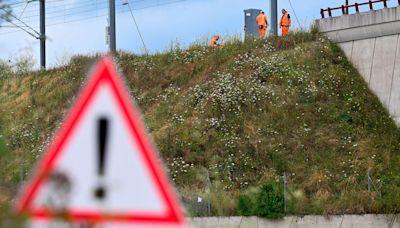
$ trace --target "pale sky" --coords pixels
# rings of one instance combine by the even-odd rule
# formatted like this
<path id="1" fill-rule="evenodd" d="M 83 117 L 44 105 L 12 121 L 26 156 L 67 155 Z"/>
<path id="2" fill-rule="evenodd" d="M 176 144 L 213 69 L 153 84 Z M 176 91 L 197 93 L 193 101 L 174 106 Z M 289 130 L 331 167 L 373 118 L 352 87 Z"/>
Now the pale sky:
<path id="1" fill-rule="evenodd" d="M 172 43 L 178 43 L 184 46 L 197 41 L 206 39 L 214 34 L 219 34 L 223 37 L 230 35 L 242 35 L 244 23 L 244 9 L 252 8 L 265 10 L 268 16 L 269 0 L 134 0 L 130 0 L 130 5 L 134 8 L 133 12 L 142 34 L 147 47 L 152 53 L 168 49 Z M 107 22 L 107 0 L 48 0 L 46 7 L 47 26 L 46 31 L 48 37 L 47 46 L 47 62 L 49 67 L 60 64 L 73 55 L 80 54 L 87 54 L 107 51 L 108 47 L 105 42 L 105 26 Z M 13 60 L 19 56 L 31 53 L 38 64 L 39 60 L 39 41 L 17 28 L 0 27 L 0 60 Z M 117 8 L 117 49 L 142 54 L 144 49 L 127 6 L 122 4 L 125 0 L 116 0 Z M 307 27 L 316 19 L 320 18 L 320 8 L 340 6 L 345 0 L 291 0 L 302 27 Z M 38 28 L 38 2 L 28 4 L 21 18 L 25 22 L 34 28 Z M 278 0 L 279 13 L 281 8 L 285 8 L 291 13 L 293 26 L 299 27 L 293 11 L 289 4 L 289 0 Z M 14 5 L 14 15 L 19 16 L 25 7 L 25 0 L 6 0 L 5 3 L 20 3 Z M 397 5 L 396 1 L 389 1 L 390 6 Z M 1 26 L 10 26 L 8 22 L 3 22 Z M 350 0 L 351 3 L 357 2 Z"/>

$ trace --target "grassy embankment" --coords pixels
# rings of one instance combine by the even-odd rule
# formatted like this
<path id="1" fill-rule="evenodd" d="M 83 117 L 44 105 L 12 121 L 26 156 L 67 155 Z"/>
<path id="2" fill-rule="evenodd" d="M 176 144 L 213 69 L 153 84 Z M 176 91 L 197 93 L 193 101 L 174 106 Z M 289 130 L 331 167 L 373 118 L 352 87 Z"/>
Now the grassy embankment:
<path id="1" fill-rule="evenodd" d="M 145 115 L 146 123 L 177 187 L 186 202 L 191 202 L 190 215 L 208 215 L 208 209 L 195 203 L 198 195 L 210 202 L 212 215 L 234 215 L 239 213 L 236 204 L 239 194 L 244 193 L 251 195 L 254 189 L 267 182 L 281 186 L 283 172 L 287 173 L 289 212 L 299 214 L 363 213 L 370 212 L 384 213 L 399 212 L 400 198 L 400 132 L 377 99 L 369 90 L 366 84 L 337 47 L 317 34 L 297 33 L 285 38 L 272 38 L 265 42 L 255 41 L 242 42 L 235 40 L 229 42 L 221 49 L 213 50 L 201 45 L 194 45 L 185 51 L 177 48 L 167 52 L 149 56 L 137 56 L 125 53 L 119 53 L 117 60 L 133 96 Z M 27 176 L 56 129 L 72 104 L 74 97 L 82 86 L 88 68 L 96 57 L 75 57 L 66 66 L 42 72 L 11 73 L 3 66 L 0 77 L 0 215 L 9 209 L 20 179 L 21 163 L 23 168 L 23 179 Z M 367 172 L 370 168 L 374 185 L 371 208 L 368 204 Z"/>

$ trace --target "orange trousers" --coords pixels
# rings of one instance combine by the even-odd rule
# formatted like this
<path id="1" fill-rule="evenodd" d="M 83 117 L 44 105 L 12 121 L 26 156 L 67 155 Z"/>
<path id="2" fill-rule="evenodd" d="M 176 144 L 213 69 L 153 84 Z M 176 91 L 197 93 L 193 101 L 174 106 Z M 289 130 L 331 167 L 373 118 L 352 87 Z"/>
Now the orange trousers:
<path id="1" fill-rule="evenodd" d="M 259 37 L 260 39 L 264 39 L 266 35 L 266 28 L 262 28 L 264 29 L 259 29 Z"/>
<path id="2" fill-rule="evenodd" d="M 283 26 L 281 27 L 282 31 L 282 36 L 284 36 L 288 35 L 289 31 L 289 26 Z"/>

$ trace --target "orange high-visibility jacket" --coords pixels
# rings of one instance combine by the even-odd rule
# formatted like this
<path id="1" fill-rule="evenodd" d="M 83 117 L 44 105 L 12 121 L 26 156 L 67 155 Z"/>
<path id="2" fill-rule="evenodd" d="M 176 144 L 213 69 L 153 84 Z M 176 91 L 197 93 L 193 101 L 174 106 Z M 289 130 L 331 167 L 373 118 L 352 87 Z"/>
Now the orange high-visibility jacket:
<path id="1" fill-rule="evenodd" d="M 288 13 L 284 13 L 286 14 L 283 14 L 280 20 L 280 21 L 279 25 L 281 26 L 290 27 L 291 25 L 291 21 L 290 17 Z"/>
<path id="2" fill-rule="evenodd" d="M 217 46 L 217 41 L 216 37 L 214 37 L 211 39 L 210 46 L 211 47 L 213 47 Z"/>
<path id="3" fill-rule="evenodd" d="M 262 25 L 266 27 L 268 23 L 267 18 L 264 14 L 259 14 L 256 19 L 256 21 L 258 25 Z"/>

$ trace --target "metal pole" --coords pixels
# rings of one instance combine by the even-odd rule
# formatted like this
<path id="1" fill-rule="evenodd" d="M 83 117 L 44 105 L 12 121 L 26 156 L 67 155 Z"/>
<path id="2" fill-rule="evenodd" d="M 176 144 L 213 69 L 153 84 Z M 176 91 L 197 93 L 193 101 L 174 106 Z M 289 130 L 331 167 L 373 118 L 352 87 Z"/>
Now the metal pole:
<path id="1" fill-rule="evenodd" d="M 115 53 L 116 51 L 116 34 L 115 11 L 115 0 L 109 0 L 109 10 L 110 28 L 110 42 L 109 46 L 110 52 Z"/>
<path id="2" fill-rule="evenodd" d="M 349 9 L 348 7 L 349 3 L 349 0 L 347 0 L 345 1 L 346 9 L 346 14 L 349 14 L 349 10 L 348 12 Z"/>
<path id="3" fill-rule="evenodd" d="M 371 196 L 371 180 L 370 175 L 370 171 L 369 169 L 367 173 L 368 181 L 368 201 L 369 213 L 371 210 L 371 205 L 372 201 Z"/>
<path id="4" fill-rule="evenodd" d="M 278 24 L 277 20 L 278 16 L 277 4 L 277 0 L 270 0 L 270 22 L 271 34 L 274 35 L 278 35 Z"/>
<path id="5" fill-rule="evenodd" d="M 207 208 L 208 216 L 211 216 L 211 201 L 210 203 L 211 199 L 211 188 L 212 186 L 209 174 L 209 172 L 207 169 L 207 183 L 209 191 L 208 195 L 207 204 Z"/>
<path id="6" fill-rule="evenodd" d="M 286 189 L 286 174 L 285 172 L 283 176 L 284 188 L 284 212 L 288 211 L 287 210 L 287 204 Z"/>
<path id="7" fill-rule="evenodd" d="M 24 173 L 23 160 L 23 153 L 21 153 L 20 164 L 20 187 L 24 186 L 23 185 L 24 178 L 23 171 Z"/>
<path id="8" fill-rule="evenodd" d="M 45 69 L 46 67 L 46 49 L 45 45 L 46 40 L 45 27 L 45 0 L 40 0 L 39 4 L 40 4 L 40 45 L 40 65 L 41 69 Z"/>

